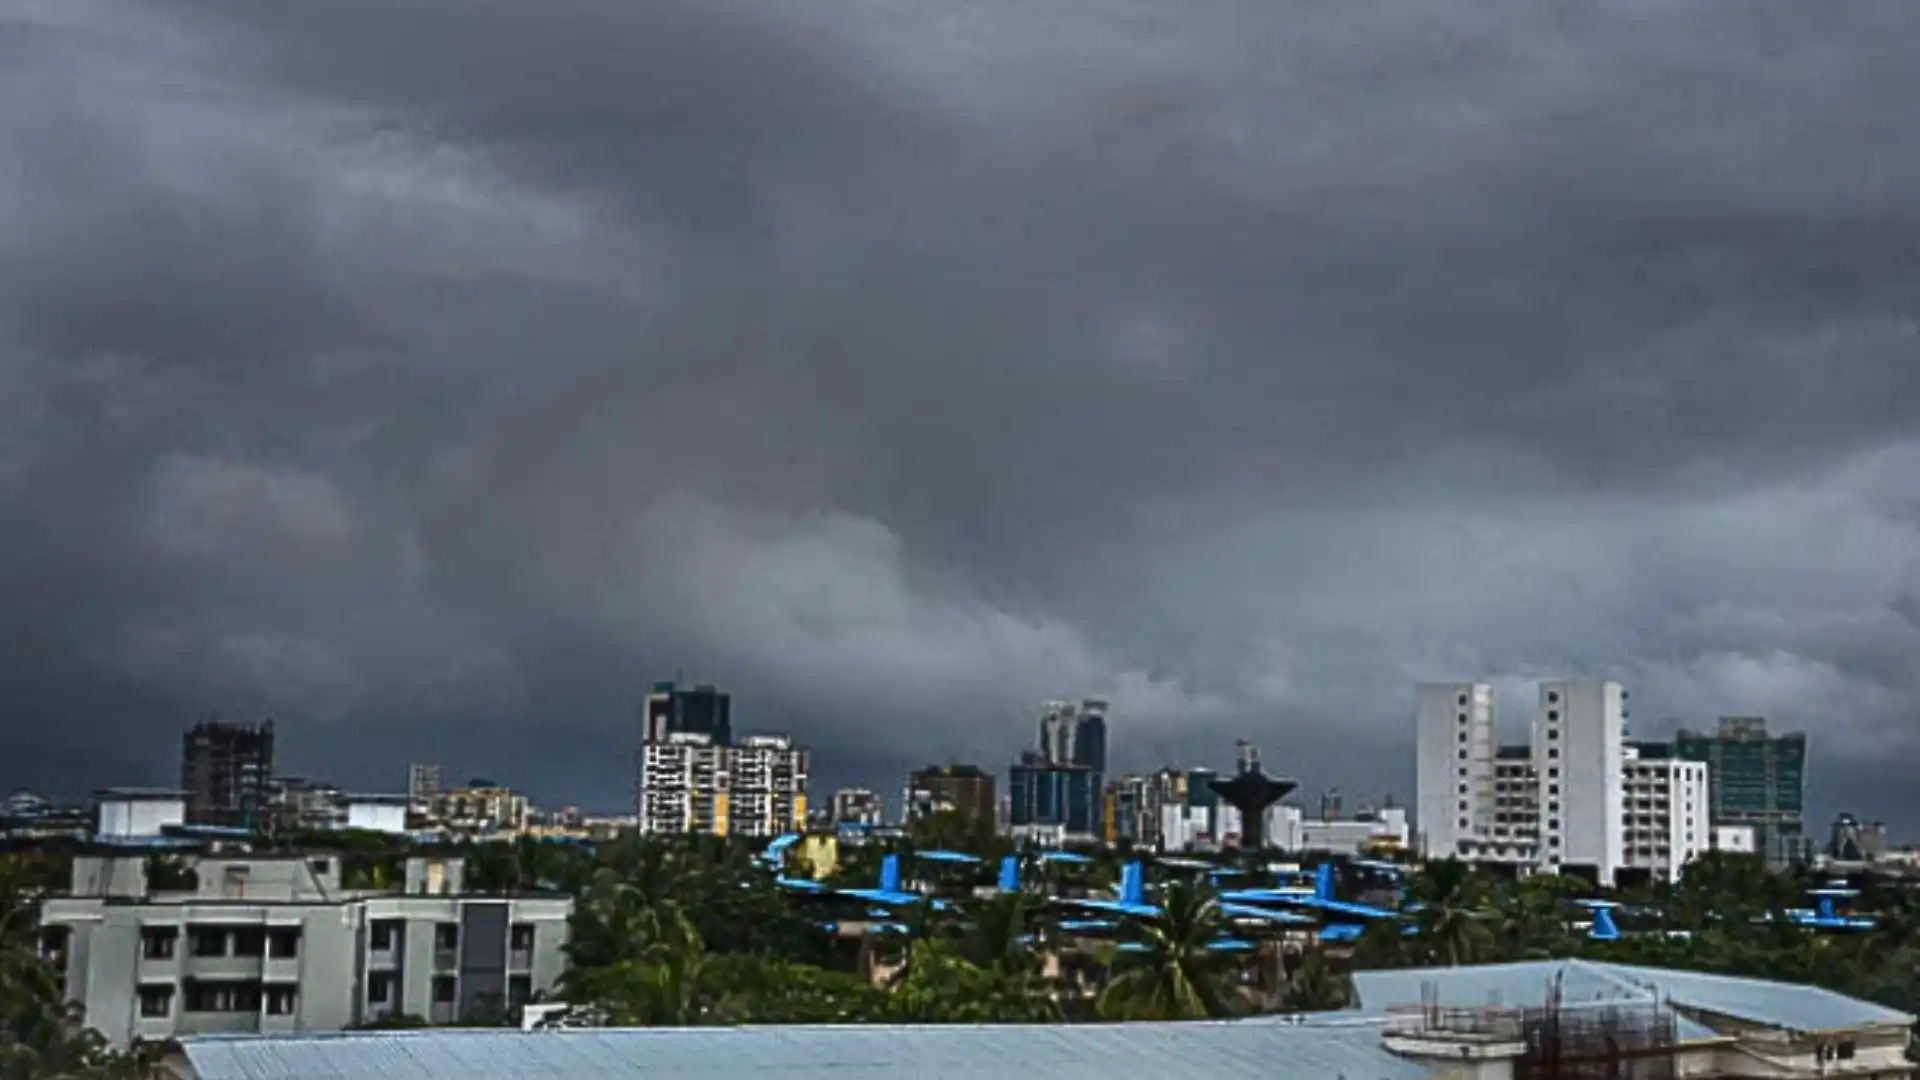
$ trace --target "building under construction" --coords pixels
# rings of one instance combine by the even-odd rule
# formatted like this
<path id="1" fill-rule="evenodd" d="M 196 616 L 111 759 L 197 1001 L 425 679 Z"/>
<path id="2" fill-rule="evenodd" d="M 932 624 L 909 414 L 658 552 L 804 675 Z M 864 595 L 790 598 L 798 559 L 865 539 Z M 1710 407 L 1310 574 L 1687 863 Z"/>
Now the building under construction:
<path id="1" fill-rule="evenodd" d="M 1437 988 L 1428 988 L 1418 1009 L 1392 1010 L 1401 1031 L 1495 1044 L 1516 1044 L 1523 1049 L 1511 1061 L 1514 1080 L 1675 1080 L 1679 1075 L 1679 1033 L 1675 1010 L 1658 1000 L 1619 1000 L 1566 1004 L 1562 986 L 1556 979 L 1543 1006 L 1466 1008 L 1441 1005 Z"/>
<path id="2" fill-rule="evenodd" d="M 186 792 L 185 818 L 189 824 L 242 828 L 262 827 L 273 772 L 274 732 L 271 720 L 257 725 L 228 724 L 211 719 L 198 723 L 183 735 L 181 788 Z"/>

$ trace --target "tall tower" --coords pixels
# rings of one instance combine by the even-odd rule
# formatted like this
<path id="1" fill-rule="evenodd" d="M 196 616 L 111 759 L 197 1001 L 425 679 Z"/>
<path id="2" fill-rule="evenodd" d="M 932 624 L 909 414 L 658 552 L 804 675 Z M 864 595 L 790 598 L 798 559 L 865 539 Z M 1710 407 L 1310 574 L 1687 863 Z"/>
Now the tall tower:
<path id="1" fill-rule="evenodd" d="M 271 720 L 258 725 L 227 724 L 210 719 L 192 726 L 183 736 L 181 786 L 186 793 L 185 815 L 187 823 L 238 828 L 262 827 L 273 772 L 274 730 Z"/>
<path id="2" fill-rule="evenodd" d="M 1484 832 L 1491 820 L 1498 746 L 1495 694 L 1490 684 L 1437 682 L 1417 685 L 1415 711 L 1416 775 L 1416 810 L 1421 841 L 1415 846 L 1434 859 L 1466 854 L 1461 844 Z"/>
<path id="3" fill-rule="evenodd" d="M 1566 680 L 1541 683 L 1531 742 L 1532 762 L 1539 789 L 1539 865 L 1549 873 L 1573 868 L 1590 869 L 1603 887 L 1611 887 L 1624 863 L 1624 745 L 1627 693 L 1619 682 L 1600 680 Z"/>
<path id="4" fill-rule="evenodd" d="M 1046 703 L 1040 723 L 1039 744 L 1041 755 L 1050 764 L 1082 767 L 1104 774 L 1107 764 L 1107 702 L 1099 699 L 1086 699 L 1080 702 L 1058 701 Z"/>
<path id="5" fill-rule="evenodd" d="M 1210 780 L 1207 785 L 1213 792 L 1239 812 L 1242 850 L 1255 853 L 1265 848 L 1265 819 L 1267 808 L 1298 787 L 1295 781 L 1267 776 L 1261 768 L 1258 747 L 1243 739 L 1237 743 L 1238 768 L 1235 776 L 1225 780 Z"/>

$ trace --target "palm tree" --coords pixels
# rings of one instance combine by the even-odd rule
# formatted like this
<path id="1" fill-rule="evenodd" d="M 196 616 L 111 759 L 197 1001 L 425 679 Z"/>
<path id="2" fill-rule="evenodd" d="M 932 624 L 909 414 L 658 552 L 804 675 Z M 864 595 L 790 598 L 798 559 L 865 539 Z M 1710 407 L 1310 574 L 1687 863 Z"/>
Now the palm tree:
<path id="1" fill-rule="evenodd" d="M 1484 884 L 1469 865 L 1459 860 L 1450 858 L 1428 863 L 1410 884 L 1410 897 L 1417 905 L 1415 923 L 1418 929 L 1418 948 L 1433 963 L 1445 966 L 1457 966 L 1476 962 L 1490 952 L 1491 937 L 1484 922 L 1480 904 L 1485 893 Z"/>
<path id="2" fill-rule="evenodd" d="M 1285 1012 L 1317 1012 L 1344 1009 L 1352 1005 L 1355 997 L 1353 982 L 1349 973 L 1330 962 L 1319 949 L 1307 954 L 1301 965 L 1295 969 L 1281 995 L 1281 1009 Z"/>
<path id="3" fill-rule="evenodd" d="M 1170 883 L 1161 892 L 1159 918 L 1130 924 L 1126 944 L 1133 948 L 1112 950 L 1111 977 L 1098 1002 L 1099 1014 L 1112 1019 L 1188 1019 L 1229 1017 L 1241 1011 L 1245 1003 L 1232 983 L 1236 959 L 1211 948 L 1228 926 L 1216 899 L 1205 884 Z"/>

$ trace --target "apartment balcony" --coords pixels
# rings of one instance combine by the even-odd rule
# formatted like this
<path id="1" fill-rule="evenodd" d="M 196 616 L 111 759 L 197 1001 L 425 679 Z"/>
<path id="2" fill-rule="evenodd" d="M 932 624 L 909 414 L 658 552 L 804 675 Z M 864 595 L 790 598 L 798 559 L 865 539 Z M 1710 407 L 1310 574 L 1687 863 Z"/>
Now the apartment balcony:
<path id="1" fill-rule="evenodd" d="M 299 982 L 301 967 L 299 956 L 273 955 L 266 958 L 262 970 L 262 976 L 265 982 L 284 984 Z"/>
<path id="2" fill-rule="evenodd" d="M 187 978 L 207 980 L 240 981 L 244 980 L 259 981 L 263 976 L 266 966 L 266 958 L 260 955 L 246 956 L 225 955 L 221 956 L 198 956 L 188 955 L 179 970 Z"/>
<path id="3" fill-rule="evenodd" d="M 433 968 L 437 971 L 454 971 L 458 969 L 458 949 L 442 949 L 436 948 L 433 954 Z"/>
<path id="4" fill-rule="evenodd" d="M 511 949 L 508 956 L 508 965 L 510 970 L 518 972 L 531 971 L 533 964 L 533 949 Z"/>
<path id="5" fill-rule="evenodd" d="M 401 951 L 397 948 L 378 949 L 369 947 L 367 958 L 367 969 L 389 971 L 398 968 L 401 963 Z"/>
<path id="6" fill-rule="evenodd" d="M 261 1029 L 261 1013 L 252 1010 L 236 1012 L 181 1012 L 175 1027 L 176 1033 L 181 1036 L 225 1034 L 257 1034 Z"/>

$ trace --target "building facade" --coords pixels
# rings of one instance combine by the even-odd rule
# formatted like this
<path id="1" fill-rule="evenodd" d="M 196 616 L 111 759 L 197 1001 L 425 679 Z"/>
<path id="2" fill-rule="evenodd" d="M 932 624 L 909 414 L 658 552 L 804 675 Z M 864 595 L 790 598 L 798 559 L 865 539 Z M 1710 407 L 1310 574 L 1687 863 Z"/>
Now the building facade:
<path id="1" fill-rule="evenodd" d="M 186 792 L 185 812 L 189 824 L 251 829 L 264 827 L 274 766 L 274 730 L 271 720 L 258 725 L 228 724 L 210 720 L 197 724 L 183 735 L 181 788 Z"/>
<path id="2" fill-rule="evenodd" d="M 1079 702 L 1057 701 L 1045 703 L 1039 726 L 1039 752 L 1043 759 L 1052 764 L 1077 766 L 1104 775 L 1107 768 L 1108 703 L 1099 699 L 1085 699 Z"/>
<path id="3" fill-rule="evenodd" d="M 410 810 L 417 815 L 426 815 L 432 799 L 444 789 L 444 768 L 438 763 L 410 763 L 408 767 L 407 797 Z"/>
<path id="4" fill-rule="evenodd" d="M 1711 847 L 1713 836 L 1701 812 L 1711 787 L 1704 771 L 1682 766 L 1671 749 L 1629 746 L 1627 735 L 1627 692 L 1617 681 L 1563 680 L 1539 684 L 1526 745 L 1501 745 L 1493 689 L 1486 683 L 1423 683 L 1415 693 L 1419 841 L 1428 857 L 1454 857 L 1544 872 L 1578 874 L 1610 887 L 1628 872 L 1644 872 L 1674 881 L 1688 860 Z"/>
<path id="5" fill-rule="evenodd" d="M 1678 755 L 1707 764 L 1713 799 L 1711 813 L 1715 824 L 1752 826 L 1758 849 L 1779 866 L 1804 856 L 1807 843 L 1804 814 L 1808 742 L 1803 732 L 1770 736 L 1764 717 L 1725 717 L 1711 734 L 1681 729 L 1674 738 Z"/>
<path id="6" fill-rule="evenodd" d="M 61 971 L 68 999 L 81 1004 L 83 1022 L 118 1048 L 198 1034 L 286 1034 L 333 1031 L 406 1014 L 439 1024 L 506 1013 L 555 985 L 563 969 L 570 896 L 463 896 L 460 860 L 410 859 L 405 891 L 381 893 L 343 889 L 338 858 L 327 854 L 281 857 L 198 858 L 191 867 L 192 888 L 169 892 L 148 886 L 144 860 L 83 855 L 74 861 L 70 894 L 48 899 L 42 909 L 42 953 Z"/>
<path id="7" fill-rule="evenodd" d="M 730 695 L 708 684 L 683 689 L 672 682 L 655 683 L 643 704 L 643 740 L 656 741 L 677 733 L 705 735 L 716 745 L 727 746 L 733 743 Z"/>
<path id="8" fill-rule="evenodd" d="M 842 788 L 835 791 L 831 797 L 827 824 L 831 826 L 850 825 L 872 828 L 884 824 L 884 803 L 877 793 L 865 788 Z"/>
<path id="9" fill-rule="evenodd" d="M 903 794 L 906 819 L 912 821 L 934 813 L 956 811 L 983 822 L 996 822 L 1000 816 L 995 777 L 989 772 L 973 764 L 929 765 L 908 774 Z"/>
<path id="10" fill-rule="evenodd" d="M 711 735 L 698 732 L 667 732 L 663 739 L 643 742 L 636 825 L 642 834 L 683 834 L 769 836 L 804 829 L 806 820 L 806 786 L 810 769 L 810 753 L 782 735 L 752 735 L 736 746 L 717 744 Z"/>
<path id="11" fill-rule="evenodd" d="M 1009 770 L 1009 829 L 1015 837 L 1053 843 L 1096 840 L 1101 835 L 1102 787 L 1099 772 L 1085 766 L 1053 764 L 1032 753 Z"/>

